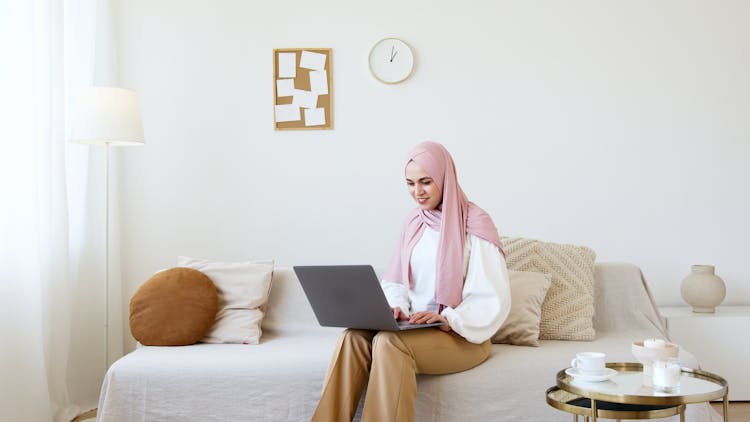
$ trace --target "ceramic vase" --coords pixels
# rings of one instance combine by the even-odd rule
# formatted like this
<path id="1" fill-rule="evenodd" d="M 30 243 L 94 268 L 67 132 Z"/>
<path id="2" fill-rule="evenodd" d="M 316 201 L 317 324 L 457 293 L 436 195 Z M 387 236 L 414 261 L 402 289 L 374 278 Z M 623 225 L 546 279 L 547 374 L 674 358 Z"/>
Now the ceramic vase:
<path id="1" fill-rule="evenodd" d="M 726 288 L 723 280 L 714 274 L 715 266 L 707 265 L 693 265 L 691 268 L 691 273 L 683 279 L 681 286 L 681 294 L 684 300 L 693 307 L 693 312 L 700 313 L 711 313 L 715 312 L 715 308 L 724 300 L 726 292 Z"/>

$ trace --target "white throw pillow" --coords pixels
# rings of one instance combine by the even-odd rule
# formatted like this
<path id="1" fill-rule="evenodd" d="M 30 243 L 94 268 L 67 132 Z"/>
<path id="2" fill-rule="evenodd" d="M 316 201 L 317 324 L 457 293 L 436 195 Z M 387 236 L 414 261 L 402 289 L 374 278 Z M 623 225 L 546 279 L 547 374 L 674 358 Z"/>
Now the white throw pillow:
<path id="1" fill-rule="evenodd" d="M 274 264 L 273 260 L 237 262 L 220 262 L 180 256 L 178 260 L 178 266 L 190 268 L 203 272 L 212 280 L 218 292 L 219 304 L 215 322 L 201 341 L 205 343 L 229 343 L 258 344 L 261 336 L 261 324 L 264 314 L 263 307 L 268 299 L 272 278 Z"/>

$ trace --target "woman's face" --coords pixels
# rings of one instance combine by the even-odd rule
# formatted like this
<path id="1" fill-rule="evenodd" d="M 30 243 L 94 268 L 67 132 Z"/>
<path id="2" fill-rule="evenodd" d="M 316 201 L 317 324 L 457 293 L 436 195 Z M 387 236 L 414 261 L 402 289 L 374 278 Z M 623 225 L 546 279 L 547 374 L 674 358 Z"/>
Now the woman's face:
<path id="1" fill-rule="evenodd" d="M 407 164 L 405 172 L 406 181 L 410 194 L 422 210 L 431 210 L 436 208 L 442 203 L 442 194 L 438 186 L 422 167 L 412 160 Z"/>

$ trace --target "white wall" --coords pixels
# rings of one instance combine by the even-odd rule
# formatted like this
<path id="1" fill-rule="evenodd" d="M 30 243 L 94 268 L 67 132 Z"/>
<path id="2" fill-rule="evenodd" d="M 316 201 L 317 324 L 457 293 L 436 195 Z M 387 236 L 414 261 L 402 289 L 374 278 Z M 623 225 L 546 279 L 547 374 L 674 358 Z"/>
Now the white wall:
<path id="1" fill-rule="evenodd" d="M 750 198 L 750 1 L 619 1 L 479 1 L 473 2 L 384 0 L 377 2 L 334 1 L 296 2 L 129 0 L 117 3 L 120 82 L 139 91 L 147 140 L 144 148 L 118 150 L 123 243 L 122 261 L 125 307 L 134 290 L 156 270 L 172 266 L 179 254 L 226 260 L 272 257 L 280 264 L 369 263 L 385 266 L 410 203 L 402 179 L 403 157 L 414 144 L 427 138 L 443 142 L 456 158 L 460 182 L 471 199 L 490 212 L 502 234 L 592 246 L 601 261 L 627 261 L 641 265 L 659 303 L 680 305 L 679 284 L 693 263 L 715 264 L 727 284 L 727 303 L 750 303 L 748 253 Z M 333 48 L 334 131 L 273 131 L 272 50 L 287 47 Z M 378 83 L 369 73 L 366 60 L 371 45 L 384 36 L 398 36 L 413 46 L 418 64 L 407 82 L 393 86 Z"/>

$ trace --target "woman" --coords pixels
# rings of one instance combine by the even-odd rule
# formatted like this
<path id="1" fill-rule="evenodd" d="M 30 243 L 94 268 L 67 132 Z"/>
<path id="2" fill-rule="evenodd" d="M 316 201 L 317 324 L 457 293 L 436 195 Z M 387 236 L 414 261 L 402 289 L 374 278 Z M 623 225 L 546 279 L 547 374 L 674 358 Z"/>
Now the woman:
<path id="1" fill-rule="evenodd" d="M 416 374 L 447 374 L 469 369 L 485 361 L 489 355 L 491 337 L 503 323 L 510 309 L 510 291 L 506 266 L 498 233 L 489 215 L 468 200 L 458 184 L 453 160 L 447 150 L 440 144 L 428 141 L 417 145 L 410 153 L 405 166 L 406 183 L 410 194 L 418 206 L 408 217 L 395 253 L 382 283 L 382 287 L 396 318 L 414 323 L 443 322 L 440 327 L 394 332 L 347 329 L 341 336 L 328 369 L 320 401 L 313 416 L 312 421 L 352 421 L 364 386 L 368 385 L 362 417 L 362 421 L 414 421 L 416 389 Z"/>

